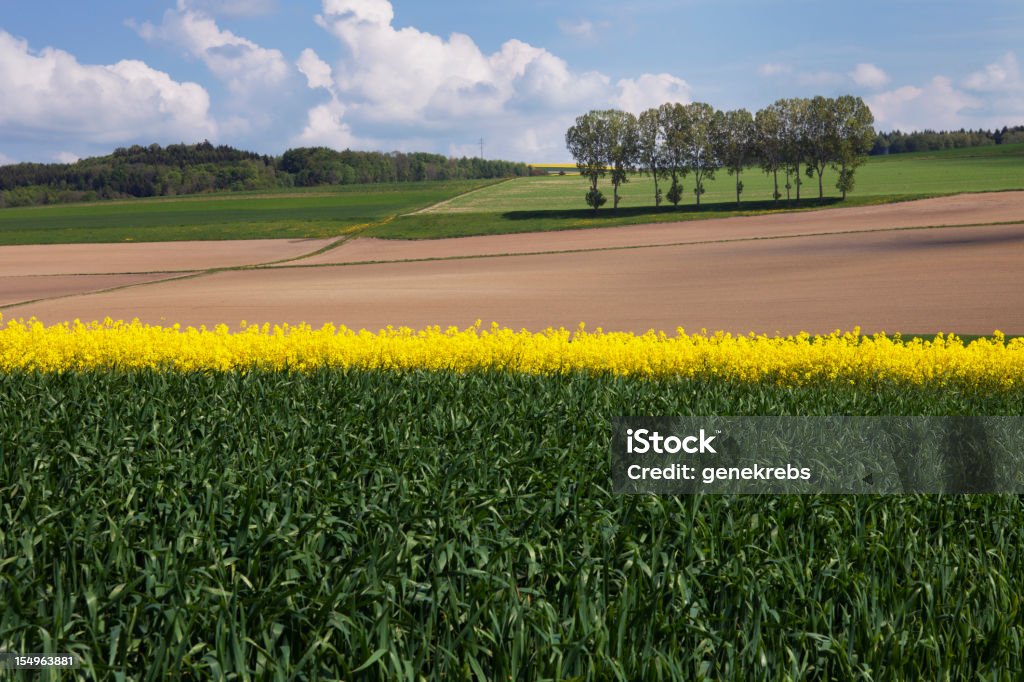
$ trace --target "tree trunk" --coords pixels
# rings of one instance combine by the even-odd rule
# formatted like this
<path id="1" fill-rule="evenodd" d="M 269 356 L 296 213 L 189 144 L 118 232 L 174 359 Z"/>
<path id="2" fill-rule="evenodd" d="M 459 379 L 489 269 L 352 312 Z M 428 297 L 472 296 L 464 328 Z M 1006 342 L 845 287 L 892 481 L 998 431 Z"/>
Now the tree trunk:
<path id="1" fill-rule="evenodd" d="M 786 167 L 786 179 L 787 199 L 787 203 L 791 201 L 791 183 L 790 178 L 791 168 L 787 162 Z"/>
<path id="2" fill-rule="evenodd" d="M 656 168 L 652 168 L 652 174 L 654 179 L 655 193 L 655 204 L 656 208 L 660 207 L 660 203 L 661 199 L 660 194 L 658 180 L 658 176 Z"/>
<path id="3" fill-rule="evenodd" d="M 738 168 L 735 174 L 736 182 L 736 196 L 737 208 L 741 207 L 740 206 L 740 172 Z"/>
<path id="4" fill-rule="evenodd" d="M 802 183 L 800 175 L 800 164 L 797 160 L 796 167 L 796 171 L 795 175 L 796 181 L 796 201 L 799 202 L 801 197 L 800 196 L 801 185 Z"/>
<path id="5" fill-rule="evenodd" d="M 618 192 L 619 182 L 615 181 L 613 184 L 613 190 L 614 198 L 613 209 L 617 210 L 619 202 L 619 196 Z"/>
<path id="6" fill-rule="evenodd" d="M 846 168 L 846 164 L 844 159 L 842 162 L 842 176 L 844 179 L 842 193 L 842 199 L 845 201 L 847 195 L 845 182 Z"/>
<path id="7" fill-rule="evenodd" d="M 823 183 L 822 176 L 824 168 L 823 167 L 818 170 L 819 188 L 819 199 L 823 199 Z"/>
<path id="8" fill-rule="evenodd" d="M 773 201 L 777 204 L 779 199 L 778 184 L 778 177 L 777 168 L 774 168 L 773 171 L 774 188 L 773 197 Z"/>

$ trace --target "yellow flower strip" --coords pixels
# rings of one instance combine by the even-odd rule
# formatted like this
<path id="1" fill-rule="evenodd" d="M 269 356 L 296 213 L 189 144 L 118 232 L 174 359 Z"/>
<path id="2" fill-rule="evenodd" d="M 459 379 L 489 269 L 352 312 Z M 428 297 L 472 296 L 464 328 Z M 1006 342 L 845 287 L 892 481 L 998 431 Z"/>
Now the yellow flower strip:
<path id="1" fill-rule="evenodd" d="M 819 381 L 851 381 L 891 379 L 913 383 L 940 384 L 950 382 L 1020 387 L 1024 378 L 1024 338 L 1007 341 L 1001 333 L 965 345 L 958 337 L 938 335 L 934 340 L 908 340 L 883 335 L 863 336 L 857 331 L 819 336 L 804 334 L 789 337 L 735 336 L 726 333 L 698 334 L 651 332 L 642 335 L 597 331 L 550 329 L 538 333 L 477 325 L 463 330 L 435 327 L 419 330 L 389 327 L 376 333 L 326 325 L 318 330 L 307 325 L 245 326 L 235 333 L 222 324 L 213 329 L 150 326 L 136 321 L 75 322 L 49 326 L 34 320 L 12 320 L 0 326 L 0 370 L 33 369 L 52 371 L 92 368 L 171 368 L 181 370 L 224 370 L 252 367 L 303 370 L 325 367 L 449 370 L 462 371 L 491 368 L 533 373 L 558 373 L 580 369 L 634 376 L 711 377 L 796 384 Z"/>

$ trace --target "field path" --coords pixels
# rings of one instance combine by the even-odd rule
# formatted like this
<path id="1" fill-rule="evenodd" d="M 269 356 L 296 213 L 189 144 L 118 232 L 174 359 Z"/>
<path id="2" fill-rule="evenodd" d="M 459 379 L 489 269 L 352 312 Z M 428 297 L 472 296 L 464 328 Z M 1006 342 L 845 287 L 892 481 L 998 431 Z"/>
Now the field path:
<path id="1" fill-rule="evenodd" d="M 212 324 L 248 322 L 331 323 L 375 330 L 388 325 L 469 325 L 479 320 L 532 329 L 576 325 L 642 332 L 651 329 L 721 329 L 733 332 L 825 332 L 859 326 L 865 331 L 990 333 L 995 329 L 1024 335 L 1024 191 L 960 196 L 891 205 L 674 224 L 410 242 L 355 239 L 306 259 L 300 256 L 324 247 L 311 241 L 292 245 L 298 259 L 277 267 L 209 270 L 199 276 L 5 307 L 4 318 L 36 316 L 49 323 L 73 319 L 139 319 L 152 323 Z M 213 248 L 230 249 L 231 242 L 203 243 L 213 259 Z M 111 263 L 97 253 L 96 269 L 109 271 Z M 266 260 L 279 261 L 286 255 L 273 249 Z"/>

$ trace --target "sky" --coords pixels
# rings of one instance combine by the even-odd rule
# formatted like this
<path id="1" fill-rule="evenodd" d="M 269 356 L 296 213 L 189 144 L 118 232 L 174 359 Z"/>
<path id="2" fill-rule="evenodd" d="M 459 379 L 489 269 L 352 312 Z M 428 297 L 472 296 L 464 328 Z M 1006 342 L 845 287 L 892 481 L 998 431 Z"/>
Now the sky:
<path id="1" fill-rule="evenodd" d="M 721 109 L 758 109 L 781 97 L 852 94 L 863 97 L 874 113 L 878 130 L 989 128 L 1024 124 L 1024 4 L 1016 0 L 865 0 L 855 3 L 820 0 L 520 0 L 516 3 L 404 0 L 112 0 L 100 3 L 0 0 L 0 162 L 68 162 L 133 144 L 216 142 L 275 156 L 295 146 L 432 152 L 457 156 L 483 156 L 536 163 L 568 162 L 563 136 L 575 117 L 595 108 L 621 108 L 636 113 L 665 102 L 705 101 Z"/>

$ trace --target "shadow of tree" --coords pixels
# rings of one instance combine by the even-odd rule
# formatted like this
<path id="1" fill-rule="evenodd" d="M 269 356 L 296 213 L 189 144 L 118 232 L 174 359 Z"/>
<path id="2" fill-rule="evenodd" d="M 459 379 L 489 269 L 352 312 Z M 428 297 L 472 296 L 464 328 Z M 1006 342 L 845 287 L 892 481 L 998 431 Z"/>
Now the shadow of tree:
<path id="1" fill-rule="evenodd" d="M 842 203 L 843 199 L 836 197 L 828 197 L 821 199 L 802 199 L 799 203 L 795 201 L 744 201 L 738 209 L 734 201 L 705 203 L 699 208 L 692 204 L 683 205 L 678 207 L 666 206 L 619 207 L 618 209 L 601 209 L 596 214 L 597 218 L 635 218 L 649 215 L 663 217 L 667 215 L 678 215 L 682 219 L 688 216 L 721 213 L 732 213 L 738 211 L 785 211 L 800 208 L 828 207 Z M 503 212 L 502 218 L 513 221 L 522 220 L 555 219 L 566 220 L 595 218 L 595 212 L 589 208 L 572 209 L 519 210 Z"/>

